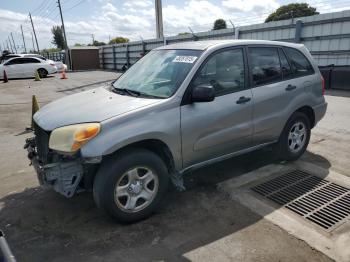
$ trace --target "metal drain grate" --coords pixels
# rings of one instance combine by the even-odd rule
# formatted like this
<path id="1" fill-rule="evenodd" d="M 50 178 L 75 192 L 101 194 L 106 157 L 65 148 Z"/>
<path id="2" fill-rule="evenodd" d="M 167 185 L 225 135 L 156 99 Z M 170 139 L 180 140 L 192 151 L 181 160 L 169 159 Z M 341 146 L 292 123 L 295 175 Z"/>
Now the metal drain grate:
<path id="1" fill-rule="evenodd" d="M 328 231 L 332 230 L 344 222 L 350 216 L 350 190 L 346 188 L 315 176 L 299 170 L 295 170 L 277 177 L 254 187 L 251 189 L 266 198 L 271 200 L 276 203 L 283 206 L 320 226 Z"/>

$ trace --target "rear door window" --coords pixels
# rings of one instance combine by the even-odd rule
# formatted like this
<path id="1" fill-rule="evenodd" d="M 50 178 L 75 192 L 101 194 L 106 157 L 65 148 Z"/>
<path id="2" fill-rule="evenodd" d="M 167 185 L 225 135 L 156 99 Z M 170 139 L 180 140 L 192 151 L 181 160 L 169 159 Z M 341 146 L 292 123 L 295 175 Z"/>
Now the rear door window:
<path id="1" fill-rule="evenodd" d="M 254 86 L 266 85 L 275 82 L 282 81 L 282 72 L 278 52 L 278 48 L 272 47 L 249 47 L 249 51 L 251 70 L 253 81 Z"/>
<path id="2" fill-rule="evenodd" d="M 34 58 L 22 58 L 22 62 L 23 64 L 36 63 L 40 63 L 40 61 Z"/>
<path id="3" fill-rule="evenodd" d="M 13 59 L 7 62 L 6 65 L 9 65 L 22 64 L 22 59 L 20 58 L 15 58 L 17 59 Z"/>
<path id="4" fill-rule="evenodd" d="M 289 48 L 285 47 L 284 49 L 288 57 L 291 64 L 292 70 L 295 77 L 297 77 L 312 74 L 314 73 L 314 71 L 311 65 L 311 64 L 305 56 L 299 51 L 293 48 Z"/>

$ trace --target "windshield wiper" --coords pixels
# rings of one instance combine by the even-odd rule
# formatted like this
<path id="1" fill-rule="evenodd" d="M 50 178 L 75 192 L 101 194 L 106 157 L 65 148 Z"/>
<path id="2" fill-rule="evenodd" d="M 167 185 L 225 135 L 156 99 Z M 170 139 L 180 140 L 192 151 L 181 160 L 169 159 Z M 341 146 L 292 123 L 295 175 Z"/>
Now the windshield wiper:
<path id="1" fill-rule="evenodd" d="M 113 87 L 113 90 L 119 91 L 123 91 L 122 92 L 127 94 L 131 96 L 138 97 L 142 94 L 141 93 L 137 91 L 129 89 L 123 88 L 119 88 Z"/>
<path id="2" fill-rule="evenodd" d="M 164 99 L 164 97 L 157 96 L 141 92 L 138 91 L 125 88 L 118 88 L 115 87 L 111 88 L 115 91 L 120 92 L 122 92 L 134 97 L 145 97 L 149 98 Z"/>

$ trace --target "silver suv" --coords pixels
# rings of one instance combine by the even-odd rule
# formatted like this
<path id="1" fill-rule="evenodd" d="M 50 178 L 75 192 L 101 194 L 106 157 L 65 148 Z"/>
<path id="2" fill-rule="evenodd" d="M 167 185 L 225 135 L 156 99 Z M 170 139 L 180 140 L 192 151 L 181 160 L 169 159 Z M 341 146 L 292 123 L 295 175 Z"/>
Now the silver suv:
<path id="1" fill-rule="evenodd" d="M 164 46 L 153 50 L 135 64 L 108 88 L 100 88 L 68 96 L 46 105 L 34 115 L 34 137 L 26 140 L 26 146 L 30 159 L 37 172 L 40 183 L 51 186 L 66 197 L 72 197 L 77 191 L 92 190 L 96 205 L 120 221 L 129 222 L 140 220 L 148 216 L 157 208 L 167 189 L 170 180 L 182 189 L 182 176 L 187 171 L 273 144 L 275 150 L 284 160 L 297 160 L 305 151 L 310 139 L 310 131 L 325 114 L 327 105 L 324 98 L 324 83 L 318 68 L 307 49 L 303 45 L 268 41 L 229 40 L 188 42 Z"/>

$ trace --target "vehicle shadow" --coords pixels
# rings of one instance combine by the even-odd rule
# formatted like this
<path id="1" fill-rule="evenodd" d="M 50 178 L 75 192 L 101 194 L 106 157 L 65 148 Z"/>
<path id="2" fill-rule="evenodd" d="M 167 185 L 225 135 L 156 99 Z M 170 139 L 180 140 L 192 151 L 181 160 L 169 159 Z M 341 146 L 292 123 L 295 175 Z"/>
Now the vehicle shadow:
<path id="1" fill-rule="evenodd" d="M 263 217 L 254 213 L 217 190 L 216 184 L 231 178 L 238 177 L 246 173 L 272 163 L 278 163 L 277 159 L 267 148 L 242 156 L 233 158 L 199 170 L 186 174 L 185 179 L 186 191 L 181 193 L 171 188 L 161 209 L 153 216 L 146 220 L 130 225 L 119 224 L 106 216 L 96 208 L 90 193 L 81 194 L 71 199 L 66 199 L 51 190 L 39 187 L 26 189 L 22 192 L 10 194 L 0 199 L 0 228 L 5 231 L 14 253 L 19 261 L 123 261 L 189 261 L 185 254 L 201 247 L 208 245 L 242 230 L 256 230 L 250 242 L 258 248 L 260 243 L 269 242 L 276 250 L 282 242 L 288 246 L 290 239 L 283 239 L 281 233 L 270 234 L 264 227 L 255 228 L 254 226 L 262 221 Z M 303 159 L 329 169 L 330 164 L 326 158 L 309 152 L 305 152 Z M 243 248 L 232 241 L 232 253 Z M 237 244 L 241 241 L 244 236 L 238 234 Z"/>

